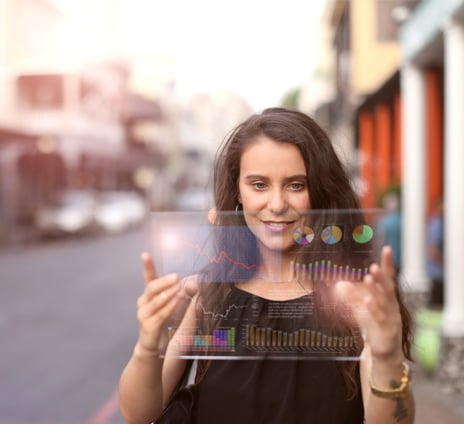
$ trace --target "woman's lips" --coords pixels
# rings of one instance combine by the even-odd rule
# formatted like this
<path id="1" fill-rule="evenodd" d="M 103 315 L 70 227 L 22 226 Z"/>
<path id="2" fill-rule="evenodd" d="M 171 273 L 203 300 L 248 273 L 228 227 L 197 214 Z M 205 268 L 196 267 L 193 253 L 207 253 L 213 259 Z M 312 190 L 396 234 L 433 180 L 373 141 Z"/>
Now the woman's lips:
<path id="1" fill-rule="evenodd" d="M 267 221 L 269 222 L 264 222 L 266 229 L 272 232 L 276 233 L 280 233 L 284 231 L 289 228 L 292 224 L 294 222 L 271 222 Z"/>

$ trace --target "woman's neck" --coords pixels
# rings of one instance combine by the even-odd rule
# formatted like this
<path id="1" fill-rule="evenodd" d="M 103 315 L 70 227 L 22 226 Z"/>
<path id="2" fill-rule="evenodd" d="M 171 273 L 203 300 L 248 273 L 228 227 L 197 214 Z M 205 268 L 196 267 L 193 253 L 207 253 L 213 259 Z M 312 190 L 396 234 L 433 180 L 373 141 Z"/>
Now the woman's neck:
<path id="1" fill-rule="evenodd" d="M 290 282 L 295 278 L 295 274 L 293 264 L 293 255 L 286 254 L 285 252 L 268 251 L 264 252 L 261 252 L 261 260 L 262 268 L 257 274 L 257 278 L 272 282 Z"/>

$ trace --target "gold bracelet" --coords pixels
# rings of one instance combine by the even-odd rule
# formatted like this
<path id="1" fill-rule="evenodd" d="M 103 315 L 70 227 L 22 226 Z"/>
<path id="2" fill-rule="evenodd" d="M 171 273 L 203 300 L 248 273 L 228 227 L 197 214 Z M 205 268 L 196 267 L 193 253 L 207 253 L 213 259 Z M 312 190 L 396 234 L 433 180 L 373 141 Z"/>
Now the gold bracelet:
<path id="1" fill-rule="evenodd" d="M 369 382 L 372 393 L 376 396 L 382 398 L 389 399 L 393 399 L 404 398 L 407 394 L 411 378 L 410 375 L 411 374 L 409 365 L 403 360 L 403 372 L 401 377 L 399 386 L 395 388 L 381 389 L 375 386 L 373 382 L 372 375 L 372 367 L 369 376 Z"/>

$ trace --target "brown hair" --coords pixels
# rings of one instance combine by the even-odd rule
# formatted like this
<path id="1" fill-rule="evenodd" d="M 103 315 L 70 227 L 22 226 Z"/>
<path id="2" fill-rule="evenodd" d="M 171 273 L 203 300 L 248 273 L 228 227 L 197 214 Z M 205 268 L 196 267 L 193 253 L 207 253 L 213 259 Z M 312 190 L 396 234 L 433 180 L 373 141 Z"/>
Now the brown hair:
<path id="1" fill-rule="evenodd" d="M 300 112 L 281 108 L 265 109 L 262 113 L 253 115 L 234 129 L 225 140 L 217 153 L 214 170 L 214 190 L 215 206 L 218 211 L 234 210 L 238 202 L 238 180 L 240 168 L 240 161 L 243 150 L 259 136 L 264 135 L 275 141 L 292 144 L 298 147 L 305 163 L 312 208 L 317 209 L 355 208 L 359 207 L 358 201 L 353 191 L 348 177 L 326 134 L 318 124 L 310 117 Z"/>
<path id="2" fill-rule="evenodd" d="M 300 112 L 281 108 L 271 108 L 252 116 L 232 130 L 220 147 L 216 156 L 214 171 L 214 198 L 217 211 L 233 211 L 238 204 L 240 163 L 243 151 L 260 136 L 265 136 L 275 141 L 295 145 L 299 150 L 305 163 L 311 208 L 321 210 L 359 210 L 360 205 L 347 173 L 337 155 L 326 133 L 312 118 Z M 219 311 L 230 290 L 230 284 L 202 284 L 198 300 L 210 311 Z M 228 243 L 228 247 L 235 250 L 236 254 L 249 259 L 254 263 L 258 263 L 256 244 L 251 235 L 244 246 L 243 239 L 231 240 L 232 232 L 218 234 L 219 243 Z M 406 357 L 410 359 L 411 337 L 411 318 L 401 298 L 400 290 L 396 290 L 403 322 L 403 349 Z M 341 362 L 344 378 L 351 397 L 354 397 L 359 390 L 359 380 L 357 376 L 358 364 L 353 361 Z M 246 225 L 242 216 L 233 214 L 224 216 L 218 215 L 218 220 L 221 225 Z M 322 285 L 315 293 L 321 305 L 330 301 L 331 290 Z M 209 276 L 208 281 L 230 281 L 226 270 L 224 275 Z M 207 362 L 199 361 L 199 379 L 206 372 Z M 336 323 L 335 326 L 352 329 L 349 316 L 342 324 Z M 357 347 L 358 354 L 362 348 L 362 341 Z M 243 279 L 251 278 L 251 275 L 244 275 Z"/>

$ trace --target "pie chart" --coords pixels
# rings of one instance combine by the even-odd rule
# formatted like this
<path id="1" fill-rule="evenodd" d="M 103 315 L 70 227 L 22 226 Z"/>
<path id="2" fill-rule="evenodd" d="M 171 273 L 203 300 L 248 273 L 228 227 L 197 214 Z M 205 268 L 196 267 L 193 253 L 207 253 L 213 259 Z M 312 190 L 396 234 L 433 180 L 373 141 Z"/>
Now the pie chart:
<path id="1" fill-rule="evenodd" d="M 341 228 L 339 226 L 333 225 L 329 225 L 324 228 L 321 234 L 321 238 L 324 243 L 329 245 L 333 245 L 339 242 L 342 238 L 343 233 Z"/>
<path id="2" fill-rule="evenodd" d="M 369 225 L 363 224 L 358 226 L 354 229 L 352 234 L 354 241 L 360 244 L 363 244 L 368 242 L 372 240 L 374 233 L 373 229 Z"/>
<path id="3" fill-rule="evenodd" d="M 314 231 L 309 227 L 306 226 L 301 229 L 299 228 L 294 232 L 293 237 L 294 239 L 297 244 L 304 245 L 311 243 L 314 238 Z"/>

